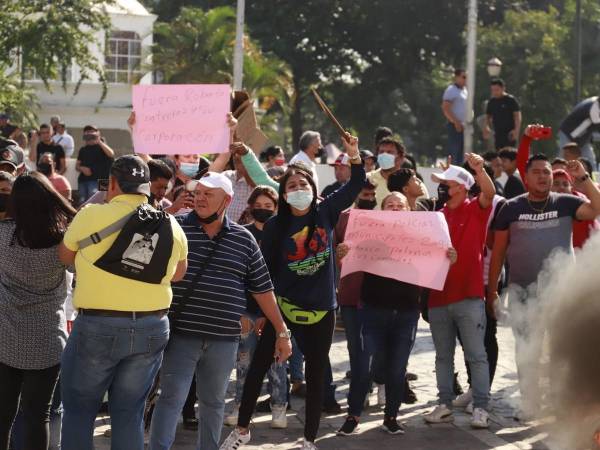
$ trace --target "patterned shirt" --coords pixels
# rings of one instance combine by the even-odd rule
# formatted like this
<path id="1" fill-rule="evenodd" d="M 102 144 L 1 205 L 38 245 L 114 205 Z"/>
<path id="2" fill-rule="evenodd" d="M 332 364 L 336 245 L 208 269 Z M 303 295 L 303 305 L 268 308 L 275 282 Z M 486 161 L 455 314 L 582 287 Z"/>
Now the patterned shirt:
<path id="1" fill-rule="evenodd" d="M 248 207 L 247 201 L 254 188 L 248 184 L 244 177 L 237 179 L 237 171 L 233 170 L 229 170 L 222 173 L 231 181 L 234 193 L 232 200 L 227 210 L 228 217 L 235 222 L 238 222 L 242 214 Z"/>
<path id="2" fill-rule="evenodd" d="M 64 305 L 67 296 L 66 269 L 58 259 L 58 246 L 39 249 L 32 249 L 22 246 L 13 238 L 16 226 L 13 220 L 0 221 L 0 362 L 14 368 L 29 370 L 41 370 L 58 364 L 67 339 Z"/>
<path id="3" fill-rule="evenodd" d="M 178 309 L 181 301 L 185 297 L 184 306 L 177 317 L 174 329 L 178 332 L 216 339 L 237 339 L 241 333 L 240 319 L 246 310 L 246 290 L 252 294 L 272 291 L 273 287 L 265 262 L 255 239 L 249 231 L 225 217 L 220 235 L 212 239 L 207 235 L 199 222 L 195 212 L 177 218 L 188 238 L 188 270 L 183 280 L 173 284 L 173 297 L 172 308 Z M 199 279 L 195 282 L 189 295 L 190 285 L 212 252 L 212 257 Z"/>

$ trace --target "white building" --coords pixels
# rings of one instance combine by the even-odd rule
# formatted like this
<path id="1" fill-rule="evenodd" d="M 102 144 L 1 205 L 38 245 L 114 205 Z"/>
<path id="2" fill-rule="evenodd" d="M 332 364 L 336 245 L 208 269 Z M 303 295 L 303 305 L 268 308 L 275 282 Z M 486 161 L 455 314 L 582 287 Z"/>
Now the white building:
<path id="1" fill-rule="evenodd" d="M 148 65 L 151 46 L 153 41 L 153 26 L 157 16 L 148 12 L 137 0 L 118 0 L 107 8 L 110 16 L 112 28 L 107 41 L 103 33 L 98 36 L 98 40 L 104 47 L 104 42 L 108 42 L 108 48 L 92 48 L 93 52 L 104 62 L 109 84 L 107 97 L 99 104 L 103 87 L 97 78 L 84 81 L 81 86 L 77 95 L 73 95 L 73 89 L 79 77 L 79 68 L 73 65 L 67 76 L 67 92 L 62 87 L 60 81 L 51 82 L 52 92 L 48 91 L 40 80 L 31 80 L 27 83 L 35 87 L 41 108 L 38 112 L 39 122 L 49 122 L 50 116 L 59 115 L 66 124 L 69 133 L 75 138 L 76 153 L 81 145 L 82 128 L 88 124 L 96 125 L 113 149 L 119 153 L 131 152 L 132 146 L 126 122 L 131 110 L 132 84 L 138 81 L 143 84 L 152 84 L 152 73 L 142 73 L 143 67 Z"/>

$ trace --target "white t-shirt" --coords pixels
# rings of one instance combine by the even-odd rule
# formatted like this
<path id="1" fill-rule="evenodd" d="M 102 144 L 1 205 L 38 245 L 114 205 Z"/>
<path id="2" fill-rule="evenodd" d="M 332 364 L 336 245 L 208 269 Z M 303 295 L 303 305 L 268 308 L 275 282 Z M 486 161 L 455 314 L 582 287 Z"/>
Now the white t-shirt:
<path id="1" fill-rule="evenodd" d="M 63 134 L 56 134 L 52 136 L 53 142 L 62 146 L 64 150 L 66 158 L 70 158 L 74 152 L 74 138 L 65 131 Z"/>
<path id="2" fill-rule="evenodd" d="M 304 151 L 301 150 L 291 159 L 289 164 L 294 164 L 292 163 L 300 162 L 309 167 L 312 171 L 314 181 L 317 188 L 317 192 L 320 192 L 319 187 L 318 177 L 316 169 L 316 163 L 312 160 L 310 158 Z"/>

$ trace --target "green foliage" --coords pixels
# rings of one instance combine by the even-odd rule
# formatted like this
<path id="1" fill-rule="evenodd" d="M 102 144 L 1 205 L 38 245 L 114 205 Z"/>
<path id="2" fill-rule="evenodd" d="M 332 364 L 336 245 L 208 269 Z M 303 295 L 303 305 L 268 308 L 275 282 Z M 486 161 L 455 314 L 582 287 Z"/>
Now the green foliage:
<path id="1" fill-rule="evenodd" d="M 32 88 L 26 86 L 22 86 L 20 78 L 14 74 L 7 76 L 7 71 L 0 63 L 0 109 L 4 112 L 9 112 L 11 116 L 12 121 L 26 127 L 33 127 L 37 126 L 37 117 L 34 110 L 38 107 L 36 95 Z"/>

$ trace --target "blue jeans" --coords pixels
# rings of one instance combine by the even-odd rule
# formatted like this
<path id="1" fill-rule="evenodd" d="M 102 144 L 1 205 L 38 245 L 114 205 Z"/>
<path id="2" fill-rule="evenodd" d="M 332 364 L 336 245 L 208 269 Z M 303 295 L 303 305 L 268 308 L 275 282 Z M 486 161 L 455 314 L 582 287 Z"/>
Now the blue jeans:
<path id="1" fill-rule="evenodd" d="M 152 384 L 161 364 L 163 353 L 169 338 L 169 325 L 167 316 L 152 315 L 133 320 L 128 318 L 79 315 L 76 319 L 62 358 L 61 386 L 64 411 L 61 450 L 92 450 L 94 423 L 104 395 L 108 391 L 112 433 L 111 450 L 144 450 L 143 414 L 145 403 Z"/>
<path id="2" fill-rule="evenodd" d="M 302 353 L 299 348 L 297 343 L 294 337 L 292 337 L 292 354 L 289 360 L 290 380 L 291 378 L 292 383 L 304 381 L 304 375 L 303 366 L 304 358 Z"/>
<path id="3" fill-rule="evenodd" d="M 460 332 L 465 356 L 471 370 L 471 387 L 473 391 L 473 399 L 474 407 L 486 409 L 489 401 L 489 367 L 484 343 L 486 326 L 485 302 L 478 298 L 470 298 L 445 306 L 430 308 L 429 313 L 430 326 L 436 353 L 436 374 L 440 403 L 451 408 L 453 399 L 455 398 L 453 386 L 454 378 L 454 354 L 456 345 L 457 331 Z"/>
<path id="4" fill-rule="evenodd" d="M 196 374 L 197 397 L 199 402 L 197 449 L 208 450 L 217 450 L 223 423 L 225 396 L 230 374 L 234 366 L 238 347 L 238 340 L 219 340 L 174 333 L 165 352 L 160 381 L 161 391 L 152 417 L 149 450 L 169 450 L 174 443 L 178 419 L 186 399 L 194 373 Z"/>
<path id="5" fill-rule="evenodd" d="M 358 371 L 356 378 L 356 390 L 351 388 L 349 398 L 349 415 L 360 416 L 363 408 L 365 398 L 369 390 L 371 378 L 370 373 L 370 360 L 376 353 L 381 355 L 385 362 L 385 374 L 386 404 L 384 412 L 386 417 L 396 417 L 401 404 L 404 391 L 406 371 L 408 360 L 414 344 L 419 316 L 419 310 L 411 310 L 407 311 L 373 307 L 366 305 L 359 311 L 363 325 L 362 330 L 363 342 L 362 351 L 359 356 Z"/>
<path id="6" fill-rule="evenodd" d="M 464 148 L 464 132 L 457 132 L 453 124 L 447 122 L 447 132 L 448 136 L 447 147 L 447 151 L 448 155 L 452 157 L 452 164 L 459 166 L 463 164 Z"/>
<path id="7" fill-rule="evenodd" d="M 236 368 L 236 385 L 234 402 L 238 404 L 241 403 L 243 388 L 249 366 L 258 343 L 258 337 L 252 329 L 247 335 L 241 334 L 237 355 Z M 269 391 L 271 395 L 271 404 L 274 406 L 283 406 L 287 404 L 288 400 L 288 384 L 286 366 L 285 364 L 273 363 L 267 373 L 269 384 Z M 258 317 L 249 316 L 254 323 Z"/>
<path id="8" fill-rule="evenodd" d="M 84 181 L 78 182 L 78 191 L 80 203 L 83 203 L 89 199 L 93 195 L 98 191 L 98 180 L 92 180 L 90 181 Z"/>

